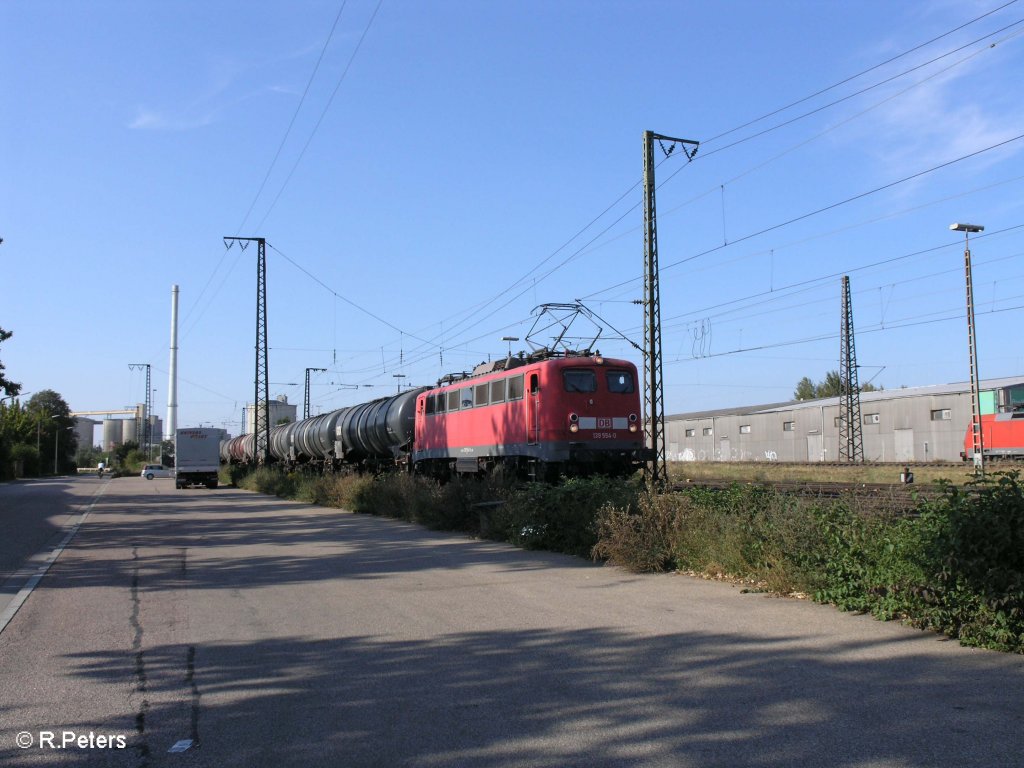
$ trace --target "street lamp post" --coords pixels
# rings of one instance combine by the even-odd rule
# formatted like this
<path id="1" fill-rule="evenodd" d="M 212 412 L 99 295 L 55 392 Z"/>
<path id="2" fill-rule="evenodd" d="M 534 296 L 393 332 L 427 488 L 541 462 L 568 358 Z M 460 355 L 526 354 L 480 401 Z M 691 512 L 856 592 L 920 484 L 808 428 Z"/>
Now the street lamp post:
<path id="1" fill-rule="evenodd" d="M 39 471 L 41 476 L 41 424 L 44 418 L 52 419 L 57 417 L 48 414 L 44 415 L 40 413 L 37 417 L 37 455 L 40 459 L 40 466 Z"/>
<path id="2" fill-rule="evenodd" d="M 976 332 L 973 293 L 971 255 L 969 248 L 969 234 L 983 232 L 985 226 L 965 223 L 955 223 L 950 225 L 949 230 L 965 232 L 965 249 L 964 254 L 970 373 L 971 381 L 971 394 L 972 416 L 971 424 L 973 460 L 977 472 L 984 476 L 984 442 L 981 422 L 980 387 L 977 358 Z"/>
<path id="3" fill-rule="evenodd" d="M 511 360 L 511 343 L 515 341 L 520 341 L 519 337 L 511 336 L 503 336 L 501 340 L 508 342 L 508 359 Z"/>

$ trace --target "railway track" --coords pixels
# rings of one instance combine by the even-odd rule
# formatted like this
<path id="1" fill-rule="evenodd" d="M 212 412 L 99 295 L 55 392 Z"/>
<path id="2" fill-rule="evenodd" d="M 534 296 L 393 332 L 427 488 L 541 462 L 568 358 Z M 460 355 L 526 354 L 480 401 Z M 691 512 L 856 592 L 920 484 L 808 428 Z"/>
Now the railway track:
<path id="1" fill-rule="evenodd" d="M 939 494 L 938 486 L 927 484 L 836 482 L 776 481 L 747 481 L 704 479 L 671 484 L 668 489 L 674 493 L 694 488 L 705 488 L 713 490 L 725 490 L 734 486 L 755 487 L 769 489 L 782 494 L 804 498 L 835 499 L 849 497 L 876 509 L 909 510 L 915 508 L 920 500 L 932 498 Z"/>

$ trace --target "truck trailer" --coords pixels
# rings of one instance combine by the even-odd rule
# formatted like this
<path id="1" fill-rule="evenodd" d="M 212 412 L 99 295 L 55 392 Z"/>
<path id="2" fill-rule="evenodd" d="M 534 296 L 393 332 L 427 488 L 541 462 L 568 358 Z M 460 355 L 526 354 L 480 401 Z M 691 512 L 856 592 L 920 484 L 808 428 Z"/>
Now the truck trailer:
<path id="1" fill-rule="evenodd" d="M 219 450 L 222 430 L 210 428 L 193 427 L 177 429 L 175 433 L 175 485 L 178 490 L 194 485 L 203 485 L 210 489 L 217 488 L 220 457 Z"/>

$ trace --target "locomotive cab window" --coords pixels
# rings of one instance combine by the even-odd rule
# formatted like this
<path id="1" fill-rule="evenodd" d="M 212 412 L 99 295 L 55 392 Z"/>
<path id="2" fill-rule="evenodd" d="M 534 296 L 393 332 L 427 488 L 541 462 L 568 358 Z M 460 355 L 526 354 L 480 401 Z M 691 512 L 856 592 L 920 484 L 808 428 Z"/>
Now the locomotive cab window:
<path id="1" fill-rule="evenodd" d="M 627 371 L 607 371 L 606 376 L 607 385 L 609 393 L 621 393 L 626 394 L 634 392 L 634 382 L 631 373 Z"/>
<path id="2" fill-rule="evenodd" d="M 596 376 L 594 370 L 584 369 L 565 369 L 563 372 L 563 378 L 565 391 L 570 392 L 588 393 L 596 391 Z"/>
<path id="3" fill-rule="evenodd" d="M 435 413 L 435 395 L 431 394 L 426 396 L 426 414 L 429 415 Z"/>
<path id="4" fill-rule="evenodd" d="M 436 400 L 434 408 L 434 412 L 440 414 L 445 412 L 446 408 L 445 409 L 447 399 L 446 394 L 442 392 L 436 395 Z M 429 411 L 429 403 L 428 405 L 428 413 Z"/>

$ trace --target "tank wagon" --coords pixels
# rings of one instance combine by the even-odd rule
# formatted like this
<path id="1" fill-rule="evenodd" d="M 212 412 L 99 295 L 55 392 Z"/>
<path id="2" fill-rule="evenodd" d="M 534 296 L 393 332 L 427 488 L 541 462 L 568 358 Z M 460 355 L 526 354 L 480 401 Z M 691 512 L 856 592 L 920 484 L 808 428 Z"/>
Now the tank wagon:
<path id="1" fill-rule="evenodd" d="M 421 388 L 271 429 L 269 449 L 273 459 L 288 466 L 306 465 L 332 471 L 347 467 L 373 469 L 398 466 L 445 479 L 454 473 L 477 474 L 501 466 L 538 479 L 564 474 L 629 474 L 650 458 L 651 450 L 644 447 L 636 367 L 628 361 L 603 358 L 600 354 L 540 352 L 529 357 L 512 357 L 479 366 L 471 375 L 448 377 L 433 388 Z M 256 442 L 251 434 L 225 441 L 221 448 L 221 460 L 231 463 L 252 462 Z"/>
<path id="2" fill-rule="evenodd" d="M 346 466 L 374 469 L 378 467 L 407 463 L 413 431 L 415 401 L 422 388 L 291 423 L 274 427 L 270 431 L 269 453 L 274 461 L 288 466 L 307 465 L 328 471 L 336 470 Z M 221 459 L 226 463 L 252 463 L 255 453 L 255 435 L 247 434 L 225 441 L 221 446 Z"/>

